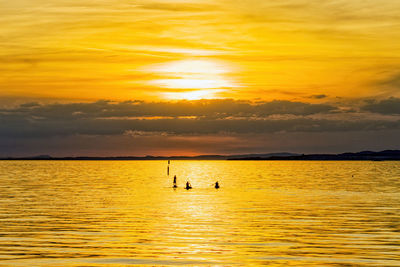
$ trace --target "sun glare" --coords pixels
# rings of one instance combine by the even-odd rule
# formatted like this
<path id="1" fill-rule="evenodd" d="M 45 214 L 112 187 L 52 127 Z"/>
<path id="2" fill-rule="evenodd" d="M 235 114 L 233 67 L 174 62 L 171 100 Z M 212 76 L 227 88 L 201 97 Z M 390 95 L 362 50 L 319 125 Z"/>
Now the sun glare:
<path id="1" fill-rule="evenodd" d="M 218 95 L 216 94 L 225 90 L 216 89 L 218 90 L 214 89 L 212 90 L 197 90 L 186 92 L 169 92 L 162 94 L 165 98 L 173 100 L 173 99 L 178 100 L 176 99 L 183 100 L 194 100 L 207 99 L 214 98 Z"/>
<path id="2" fill-rule="evenodd" d="M 148 70 L 166 78 L 151 80 L 149 83 L 155 86 L 162 88 L 181 90 L 186 89 L 191 91 L 179 92 L 163 92 L 162 95 L 169 99 L 184 99 L 191 100 L 205 98 L 213 98 L 218 93 L 224 91 L 229 88 L 238 87 L 227 74 L 232 71 L 232 67 L 223 62 L 209 59 L 185 59 L 151 66 L 150 70 Z"/>
<path id="3" fill-rule="evenodd" d="M 207 59 L 186 59 L 184 60 L 174 61 L 158 65 L 151 69 L 154 71 L 166 73 L 183 74 L 183 73 L 188 74 L 220 74 L 224 73 L 229 72 L 231 68 L 227 64 L 221 63 L 223 62 Z"/>
<path id="4" fill-rule="evenodd" d="M 176 88 L 177 89 L 210 89 L 217 88 L 234 87 L 230 82 L 216 77 L 213 78 L 215 79 L 193 79 L 189 78 L 171 79 L 166 79 L 154 80 L 153 83 L 162 87 L 172 89 Z"/>

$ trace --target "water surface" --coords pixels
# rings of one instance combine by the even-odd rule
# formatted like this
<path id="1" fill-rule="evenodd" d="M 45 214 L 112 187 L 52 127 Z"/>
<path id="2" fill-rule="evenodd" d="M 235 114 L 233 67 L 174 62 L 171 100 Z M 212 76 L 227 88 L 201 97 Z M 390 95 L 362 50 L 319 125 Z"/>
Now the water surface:
<path id="1" fill-rule="evenodd" d="M 234 161 L 171 161 L 170 177 L 166 175 L 167 161 L 0 161 L 0 265 L 16 266 L 91 266 L 162 265 L 207 265 L 338 266 L 400 266 L 400 162 Z M 179 188 L 172 189 L 173 175 L 177 175 Z M 188 191 L 182 188 L 188 179 L 194 188 Z M 211 186 L 217 179 L 222 187 L 218 191 Z"/>

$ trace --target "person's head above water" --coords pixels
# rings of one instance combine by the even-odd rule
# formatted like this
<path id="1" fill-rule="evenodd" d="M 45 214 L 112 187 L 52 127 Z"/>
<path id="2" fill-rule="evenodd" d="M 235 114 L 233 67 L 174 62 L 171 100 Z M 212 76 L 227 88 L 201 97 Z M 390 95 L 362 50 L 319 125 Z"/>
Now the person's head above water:
<path id="1" fill-rule="evenodd" d="M 185 188 L 187 189 L 191 189 L 192 187 L 189 181 L 187 181 L 186 184 Z"/>

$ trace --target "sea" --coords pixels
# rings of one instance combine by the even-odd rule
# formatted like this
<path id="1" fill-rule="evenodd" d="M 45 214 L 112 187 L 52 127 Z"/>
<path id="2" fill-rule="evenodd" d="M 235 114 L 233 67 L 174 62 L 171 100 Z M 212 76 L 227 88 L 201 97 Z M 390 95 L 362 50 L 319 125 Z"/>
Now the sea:
<path id="1" fill-rule="evenodd" d="M 400 162 L 388 161 L 197 161 L 170 161 L 168 176 L 168 161 L 50 161 L 0 161 L 0 266 L 255 266 L 259 265 L 280 266 L 400 266 Z M 187 180 L 192 184 L 192 190 L 183 189 Z M 178 188 L 172 188 L 175 174 Z M 213 188 L 216 181 L 221 185 L 219 189 Z"/>

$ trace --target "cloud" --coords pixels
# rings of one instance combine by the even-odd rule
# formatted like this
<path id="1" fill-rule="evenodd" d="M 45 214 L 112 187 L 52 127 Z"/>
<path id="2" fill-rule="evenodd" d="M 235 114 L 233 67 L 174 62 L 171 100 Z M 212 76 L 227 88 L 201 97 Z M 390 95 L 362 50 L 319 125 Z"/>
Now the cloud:
<path id="1" fill-rule="evenodd" d="M 127 136 L 135 137 L 152 136 L 167 136 L 170 135 L 166 132 L 158 132 L 144 131 L 132 130 L 128 130 L 123 133 L 123 134 Z"/>
<path id="2" fill-rule="evenodd" d="M 323 94 L 319 94 L 315 95 L 311 95 L 310 98 L 315 99 L 323 99 L 327 97 L 327 95 Z"/>
<path id="3" fill-rule="evenodd" d="M 137 6 L 143 9 L 156 10 L 164 11 L 185 12 L 208 12 L 211 10 L 215 10 L 217 6 L 213 5 L 206 4 L 184 3 L 166 3 L 155 2 L 151 3 L 141 4 Z"/>
<path id="4" fill-rule="evenodd" d="M 308 115 L 326 113 L 337 111 L 336 107 L 325 104 L 315 104 L 299 102 L 276 100 L 268 102 L 263 101 L 254 103 L 249 101 L 242 101 L 227 99 L 214 99 L 209 100 L 162 102 L 148 102 L 136 100 L 132 101 L 116 102 L 103 100 L 89 103 L 77 103 L 40 105 L 37 103 L 29 103 L 21 105 L 18 108 L 5 110 L 0 110 L 0 114 L 4 112 L 16 115 L 25 115 L 46 118 L 61 118 L 63 119 L 92 118 L 141 117 L 141 116 L 148 117 L 154 116 L 171 117 L 192 116 L 220 118 L 235 116 L 242 116 L 246 117 L 275 115 L 279 114 L 300 115 Z"/>
<path id="5" fill-rule="evenodd" d="M 400 89 L 400 73 L 396 73 L 398 74 L 393 75 L 390 77 L 384 80 L 379 82 L 380 86 L 381 85 L 387 86 L 393 88 Z"/>
<path id="6" fill-rule="evenodd" d="M 385 114 L 400 114 L 400 98 L 399 98 L 392 97 L 387 99 L 379 101 L 369 101 L 369 103 L 363 106 L 362 109 L 363 110 L 376 113 Z"/>
<path id="7" fill-rule="evenodd" d="M 154 136 L 207 135 L 218 135 L 223 133 L 234 134 L 256 134 L 286 132 L 335 132 L 400 129 L 400 120 L 377 120 L 369 119 L 353 120 L 333 119 L 329 116 L 331 111 L 336 111 L 335 107 L 324 104 L 313 104 L 298 102 L 282 101 L 260 102 L 254 103 L 245 101 L 223 100 L 211 100 L 164 102 L 149 102 L 139 101 L 113 102 L 104 100 L 91 103 L 47 104 L 24 104 L 14 108 L 0 109 L 0 137 L 33 138 L 47 138 L 57 136 L 69 136 L 78 135 L 101 136 L 123 135 L 134 137 Z"/>
<path id="8" fill-rule="evenodd" d="M 24 103 L 19 106 L 22 108 L 29 108 L 36 107 L 40 107 L 40 104 L 37 102 L 27 102 L 29 103 Z"/>
<path id="9" fill-rule="evenodd" d="M 284 101 L 280 101 L 276 100 L 271 102 L 265 102 L 258 105 L 256 113 L 260 115 L 286 114 L 301 115 L 308 115 L 322 113 L 327 113 L 332 111 L 336 109 L 336 108 L 330 105 L 322 104 L 312 104 L 300 102 Z"/>
<path id="10" fill-rule="evenodd" d="M 395 116 L 383 116 L 378 114 L 362 113 L 356 117 L 346 113 L 340 113 L 334 105 L 277 100 L 254 102 L 224 99 L 208 100 L 160 102 L 130 101 L 118 102 L 105 100 L 86 103 L 49 103 L 29 102 L 12 107 L 4 107 L 0 109 L 0 156 L 47 154 L 63 156 L 68 155 L 144 155 L 148 154 L 159 155 L 189 155 L 205 153 L 238 153 L 276 151 L 313 152 L 359 150 L 377 148 L 385 149 L 396 143 L 395 138 L 400 131 L 400 120 Z M 363 107 L 364 111 L 374 105 L 378 106 L 390 102 L 393 109 L 400 99 L 392 98 L 384 101 L 366 103 Z M 376 109 L 371 112 L 382 112 Z"/>

